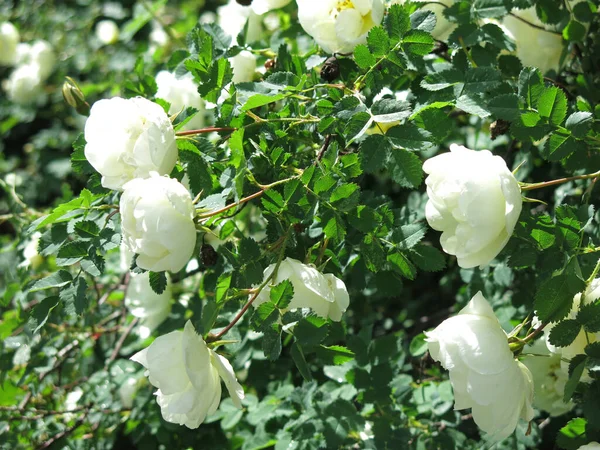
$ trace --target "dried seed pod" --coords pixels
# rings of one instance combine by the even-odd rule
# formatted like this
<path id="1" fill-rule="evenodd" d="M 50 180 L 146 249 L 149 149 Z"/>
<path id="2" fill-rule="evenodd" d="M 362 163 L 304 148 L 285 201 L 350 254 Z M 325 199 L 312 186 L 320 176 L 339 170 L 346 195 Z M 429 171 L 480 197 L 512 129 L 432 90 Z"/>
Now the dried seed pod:
<path id="1" fill-rule="evenodd" d="M 332 56 L 325 61 L 321 69 L 320 77 L 324 80 L 330 82 L 334 80 L 339 77 L 340 73 L 340 69 L 339 64 L 336 58 Z"/>
<path id="2" fill-rule="evenodd" d="M 203 244 L 200 251 L 201 259 L 202 262 L 205 266 L 210 267 L 216 265 L 218 257 L 218 254 L 212 246 L 208 244 Z"/>

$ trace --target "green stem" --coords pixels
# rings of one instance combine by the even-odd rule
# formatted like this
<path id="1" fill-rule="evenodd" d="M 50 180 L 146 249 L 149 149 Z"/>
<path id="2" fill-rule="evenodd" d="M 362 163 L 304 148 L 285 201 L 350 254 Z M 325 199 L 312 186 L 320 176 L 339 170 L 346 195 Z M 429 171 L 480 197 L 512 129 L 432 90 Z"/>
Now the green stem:
<path id="1" fill-rule="evenodd" d="M 547 187 L 551 186 L 565 183 L 570 181 L 579 180 L 591 179 L 600 177 L 600 171 L 590 174 L 568 177 L 563 178 L 544 182 L 528 184 L 524 183 L 521 187 L 521 191 L 527 191 Z"/>
<path id="2" fill-rule="evenodd" d="M 600 259 L 599 259 L 595 267 L 590 276 L 586 281 L 586 289 L 597 276 L 600 271 Z"/>

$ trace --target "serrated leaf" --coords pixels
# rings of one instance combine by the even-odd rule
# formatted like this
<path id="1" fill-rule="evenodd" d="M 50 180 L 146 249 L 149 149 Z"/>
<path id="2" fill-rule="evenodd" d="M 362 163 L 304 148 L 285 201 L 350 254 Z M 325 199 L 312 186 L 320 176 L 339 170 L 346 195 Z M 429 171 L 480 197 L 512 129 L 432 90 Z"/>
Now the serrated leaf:
<path id="1" fill-rule="evenodd" d="M 391 264 L 392 268 L 401 275 L 410 280 L 414 280 L 416 276 L 416 269 L 407 256 L 400 252 L 394 252 L 387 255 L 387 261 Z"/>
<path id="2" fill-rule="evenodd" d="M 231 286 L 232 276 L 232 272 L 225 272 L 218 277 L 215 294 L 215 299 L 218 305 L 225 300 L 227 292 Z"/>
<path id="3" fill-rule="evenodd" d="M 289 280 L 285 280 L 280 283 L 270 288 L 270 300 L 276 307 L 280 309 L 284 309 L 288 307 L 293 298 L 294 294 L 294 289 L 292 284 Z"/>
<path id="4" fill-rule="evenodd" d="M 543 78 L 541 72 L 535 68 L 527 67 L 522 70 L 519 75 L 518 88 L 519 96 L 525 99 L 527 106 L 534 107 L 537 103 L 539 97 L 544 90 Z"/>
<path id="5" fill-rule="evenodd" d="M 86 296 L 87 284 L 84 278 L 80 276 L 71 284 L 67 287 L 61 290 L 59 294 L 60 299 L 65 305 L 65 309 L 68 314 L 74 314 L 81 315 L 86 309 L 88 305 L 88 300 Z"/>
<path id="6" fill-rule="evenodd" d="M 514 94 L 505 94 L 493 97 L 488 104 L 488 108 L 494 116 L 500 119 L 511 121 L 516 120 L 519 116 L 519 111 L 518 96 Z"/>
<path id="7" fill-rule="evenodd" d="M 378 272 L 383 266 L 385 259 L 385 253 L 383 248 L 380 243 L 379 239 L 371 235 L 366 235 L 360 245 L 360 254 L 368 270 L 372 272 Z"/>
<path id="8" fill-rule="evenodd" d="M 595 342 L 588 344 L 585 348 L 585 354 L 589 356 L 595 358 L 600 358 L 600 342 Z"/>
<path id="9" fill-rule="evenodd" d="M 569 364 L 569 378 L 565 385 L 563 400 L 566 404 L 570 401 L 576 389 L 585 368 L 587 358 L 586 355 L 579 354 L 572 358 Z"/>
<path id="10" fill-rule="evenodd" d="M 274 324 L 265 330 L 262 341 L 262 346 L 264 354 L 271 362 L 279 358 L 282 349 L 281 336 L 281 328 L 278 324 Z"/>
<path id="11" fill-rule="evenodd" d="M 446 261 L 444 255 L 436 248 L 426 245 L 418 244 L 411 248 L 409 255 L 412 262 L 421 270 L 429 272 L 436 272 L 446 268 Z"/>
<path id="12" fill-rule="evenodd" d="M 295 363 L 298 370 L 302 376 L 306 381 L 312 381 L 312 375 L 307 363 L 303 352 L 301 347 L 299 346 L 297 342 L 294 342 L 291 347 L 291 356 Z"/>
<path id="13" fill-rule="evenodd" d="M 317 354 L 319 358 L 323 360 L 325 365 L 340 365 L 353 360 L 355 356 L 354 352 L 345 347 L 337 345 L 329 346 L 320 345 L 317 349 Z"/>
<path id="14" fill-rule="evenodd" d="M 74 264 L 78 262 L 85 257 L 88 256 L 89 242 L 79 241 L 71 241 L 62 245 L 59 250 L 57 254 L 56 263 L 59 266 L 65 266 Z"/>
<path id="15" fill-rule="evenodd" d="M 407 250 L 412 248 L 418 244 L 424 237 L 428 230 L 427 223 L 422 222 L 412 224 L 404 225 L 392 232 L 391 238 L 394 244 L 399 248 L 403 250 Z"/>
<path id="16" fill-rule="evenodd" d="M 242 112 L 257 108 L 268 104 L 276 102 L 285 98 L 285 94 L 273 94 L 269 95 L 259 94 L 255 94 L 250 97 L 244 104 L 241 109 Z"/>
<path id="17" fill-rule="evenodd" d="M 60 270 L 52 274 L 35 282 L 28 292 L 32 293 L 51 288 L 62 287 L 72 282 L 72 277 L 70 273 L 65 270 Z"/>
<path id="18" fill-rule="evenodd" d="M 418 156 L 404 149 L 392 148 L 390 151 L 388 162 L 388 168 L 390 177 L 402 187 L 411 188 L 416 188 L 421 184 L 423 177 L 422 162 Z"/>
<path id="19" fill-rule="evenodd" d="M 411 24 L 409 16 L 402 6 L 395 4 L 388 9 L 388 12 L 384 20 L 384 26 L 390 38 L 394 40 L 399 41 L 406 32 L 411 29 Z"/>
<path id="20" fill-rule="evenodd" d="M 366 45 L 361 44 L 355 47 L 354 52 L 354 59 L 356 63 L 359 67 L 363 69 L 367 69 L 371 67 L 376 64 L 377 60 L 370 51 Z"/>
<path id="21" fill-rule="evenodd" d="M 591 303 L 593 304 L 583 305 L 577 315 L 576 320 L 583 326 L 585 331 L 589 333 L 595 333 L 600 332 L 600 303 Z"/>
<path id="22" fill-rule="evenodd" d="M 434 40 L 430 34 L 424 31 L 418 30 L 410 30 L 402 39 L 402 46 L 405 52 L 413 54 L 413 55 L 422 56 L 426 55 L 432 51 L 434 47 Z"/>
<path id="23" fill-rule="evenodd" d="M 280 318 L 280 314 L 278 308 L 272 301 L 268 301 L 263 303 L 256 307 L 253 315 L 251 321 L 253 326 L 255 330 L 261 331 L 267 329 L 272 325 Z"/>
<path id="24" fill-rule="evenodd" d="M 378 26 L 371 28 L 367 37 L 367 44 L 370 51 L 375 57 L 381 57 L 385 55 L 389 52 L 390 48 L 390 41 L 386 32 L 382 27 Z"/>
<path id="25" fill-rule="evenodd" d="M 552 125 L 559 126 L 565 118 L 567 109 L 567 101 L 566 96 L 562 90 L 554 85 L 545 89 L 541 94 L 538 100 L 537 108 L 540 115 L 542 117 L 548 118 Z"/>
<path id="26" fill-rule="evenodd" d="M 149 271 L 149 282 L 152 289 L 156 294 L 160 295 L 165 291 L 167 284 L 167 280 L 165 272 L 155 272 Z"/>
<path id="27" fill-rule="evenodd" d="M 59 301 L 59 296 L 52 296 L 44 299 L 38 304 L 31 309 L 27 322 L 27 326 L 34 335 L 44 326 L 47 321 L 50 314 L 54 308 L 58 305 Z"/>
<path id="28" fill-rule="evenodd" d="M 75 232 L 82 238 L 87 239 L 97 237 L 100 233 L 100 229 L 98 225 L 94 222 L 90 220 L 78 221 L 74 226 Z"/>
<path id="29" fill-rule="evenodd" d="M 545 321 L 560 320 L 568 314 L 571 308 L 574 295 L 583 290 L 585 283 L 574 275 L 570 270 L 565 270 L 564 272 L 545 281 L 540 285 L 536 292 L 534 304 L 535 310 L 540 320 Z"/>
<path id="30" fill-rule="evenodd" d="M 575 112 L 568 117 L 565 124 L 566 128 L 570 131 L 573 136 L 580 138 L 586 135 L 591 127 L 593 123 L 593 117 L 592 113 L 588 112 Z"/>
<path id="31" fill-rule="evenodd" d="M 332 239 L 337 242 L 341 242 L 344 238 L 346 234 L 345 226 L 340 217 L 335 213 L 327 222 L 323 230 L 325 236 Z"/>
<path id="32" fill-rule="evenodd" d="M 553 345 L 559 347 L 565 347 L 571 344 L 575 339 L 578 335 L 581 329 L 581 326 L 576 320 L 568 319 L 560 322 L 555 325 L 551 330 L 549 336 L 549 342 Z"/>

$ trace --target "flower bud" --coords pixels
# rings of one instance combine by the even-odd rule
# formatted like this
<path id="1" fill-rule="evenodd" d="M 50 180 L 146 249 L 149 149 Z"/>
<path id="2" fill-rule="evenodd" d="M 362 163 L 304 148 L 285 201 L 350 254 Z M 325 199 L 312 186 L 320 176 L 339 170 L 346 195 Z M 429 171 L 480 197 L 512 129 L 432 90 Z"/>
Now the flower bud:
<path id="1" fill-rule="evenodd" d="M 329 57 L 324 63 L 321 69 L 320 75 L 323 80 L 330 82 L 334 80 L 339 77 L 340 73 L 340 68 L 336 57 Z"/>
<path id="2" fill-rule="evenodd" d="M 231 65 L 233 70 L 233 83 L 250 82 L 253 80 L 256 69 L 256 56 L 247 50 L 243 50 L 235 56 L 229 59 Z"/>
<path id="3" fill-rule="evenodd" d="M 66 81 L 63 83 L 62 90 L 63 97 L 65 101 L 68 105 L 72 107 L 80 114 L 85 116 L 89 116 L 90 110 L 90 105 L 86 102 L 84 94 L 73 79 L 69 77 L 66 77 Z"/>
<path id="4" fill-rule="evenodd" d="M 114 21 L 110 20 L 103 20 L 98 22 L 95 30 L 96 36 L 101 43 L 105 45 L 110 45 L 114 44 L 118 41 L 119 37 L 119 27 Z"/>
<path id="5" fill-rule="evenodd" d="M 10 66 L 15 64 L 17 60 L 17 47 L 20 37 L 19 32 L 13 24 L 9 22 L 0 23 L 0 65 L 5 65 Z"/>

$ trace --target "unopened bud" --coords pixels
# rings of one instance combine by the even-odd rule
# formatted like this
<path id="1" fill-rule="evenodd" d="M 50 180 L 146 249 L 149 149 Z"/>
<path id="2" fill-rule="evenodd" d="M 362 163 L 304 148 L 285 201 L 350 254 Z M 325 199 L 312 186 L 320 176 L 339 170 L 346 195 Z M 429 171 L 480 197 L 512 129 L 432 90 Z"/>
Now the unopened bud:
<path id="1" fill-rule="evenodd" d="M 90 109 L 90 105 L 86 102 L 85 97 L 83 93 L 75 81 L 71 77 L 66 77 L 66 80 L 62 87 L 62 91 L 63 97 L 66 103 L 72 107 L 80 114 L 85 116 L 89 116 Z"/>
<path id="2" fill-rule="evenodd" d="M 330 82 L 336 79 L 340 74 L 340 67 L 336 57 L 329 57 L 324 63 L 321 69 L 321 78 L 326 81 Z"/>

